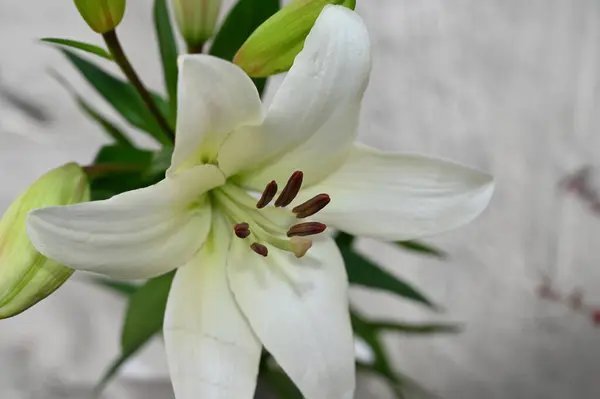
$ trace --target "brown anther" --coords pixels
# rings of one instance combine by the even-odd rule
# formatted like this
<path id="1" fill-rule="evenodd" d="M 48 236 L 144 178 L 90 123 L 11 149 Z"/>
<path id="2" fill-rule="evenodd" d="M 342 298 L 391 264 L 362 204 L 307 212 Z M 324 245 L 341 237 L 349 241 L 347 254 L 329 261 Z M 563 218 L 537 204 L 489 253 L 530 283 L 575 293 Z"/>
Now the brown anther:
<path id="1" fill-rule="evenodd" d="M 277 199 L 274 206 L 280 207 L 284 207 L 290 204 L 295 198 L 299 192 L 302 185 L 303 179 L 303 173 L 300 171 L 295 171 L 289 179 L 286 185 Z"/>
<path id="2" fill-rule="evenodd" d="M 247 238 L 250 234 L 249 225 L 248 223 L 241 223 L 234 225 L 234 229 L 235 235 L 239 238 L 243 239 Z"/>
<path id="3" fill-rule="evenodd" d="M 256 242 L 254 242 L 250 247 L 254 252 L 264 257 L 267 257 L 268 253 L 268 251 L 267 247 L 263 245 Z"/>
<path id="4" fill-rule="evenodd" d="M 315 235 L 321 233 L 326 230 L 327 225 L 317 222 L 308 222 L 304 223 L 297 224 L 291 227 L 287 233 L 287 237 L 300 236 L 304 236 Z"/>
<path id="5" fill-rule="evenodd" d="M 307 201 L 293 208 L 292 212 L 296 214 L 296 217 L 300 219 L 308 217 L 313 215 L 317 213 L 324 208 L 329 204 L 331 200 L 328 194 L 318 194 L 318 195 Z"/>
<path id="6" fill-rule="evenodd" d="M 277 192 L 278 188 L 276 181 L 275 182 L 274 180 L 267 184 L 259 201 L 257 202 L 256 207 L 260 209 L 265 207 L 266 206 L 272 201 L 275 196 Z"/>

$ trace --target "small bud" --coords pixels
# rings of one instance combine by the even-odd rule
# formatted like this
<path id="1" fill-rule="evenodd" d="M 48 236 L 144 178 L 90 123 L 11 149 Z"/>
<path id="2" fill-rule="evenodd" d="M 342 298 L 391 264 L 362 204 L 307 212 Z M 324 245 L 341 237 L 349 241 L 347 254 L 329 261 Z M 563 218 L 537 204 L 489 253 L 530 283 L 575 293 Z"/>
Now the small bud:
<path id="1" fill-rule="evenodd" d="M 26 233 L 26 218 L 29 211 L 42 207 L 74 204 L 89 200 L 89 186 L 85 173 L 77 164 L 70 163 L 49 172 L 41 177 L 18 198 L 13 202 L 0 221 L 0 319 L 7 318 L 21 313 L 49 295 L 61 286 L 74 271 L 45 257 L 35 250 Z"/>
<path id="2" fill-rule="evenodd" d="M 196 49 L 200 47 L 209 39 L 213 36 L 221 5 L 221 0 L 172 0 L 173 7 L 180 32 L 190 49 Z"/>
<path id="3" fill-rule="evenodd" d="M 126 4 L 126 0 L 73 0 L 80 14 L 93 31 L 102 34 L 114 30 L 119 24 L 124 16 Z"/>
<path id="4" fill-rule="evenodd" d="M 324 7 L 328 5 L 342 5 L 351 9 L 355 8 L 356 0 L 293 0 L 257 28 L 237 52 L 233 61 L 245 71 L 250 77 L 265 77 L 290 70 L 296 56 L 303 48 L 306 38 Z"/>

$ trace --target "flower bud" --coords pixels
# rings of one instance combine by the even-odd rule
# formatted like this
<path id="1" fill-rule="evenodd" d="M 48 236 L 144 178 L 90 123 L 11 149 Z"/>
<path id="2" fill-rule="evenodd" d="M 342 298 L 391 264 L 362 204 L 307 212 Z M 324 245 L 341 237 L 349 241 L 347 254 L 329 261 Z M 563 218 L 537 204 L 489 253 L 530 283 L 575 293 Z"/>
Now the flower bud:
<path id="1" fill-rule="evenodd" d="M 51 171 L 41 177 L 12 203 L 0 221 L 0 319 L 11 317 L 24 311 L 49 295 L 62 285 L 74 271 L 41 255 L 30 242 L 26 232 L 26 218 L 29 211 L 42 207 L 73 204 L 90 200 L 89 186 L 86 175 L 80 167 L 72 162 Z"/>
<path id="2" fill-rule="evenodd" d="M 126 4 L 126 0 L 73 0 L 80 14 L 91 28 L 91 29 L 100 34 L 103 34 L 115 29 L 121 21 L 124 15 Z"/>
<path id="3" fill-rule="evenodd" d="M 221 5 L 221 0 L 172 0 L 175 16 L 181 33 L 187 44 L 190 49 L 196 49 L 202 46 L 206 41 L 212 37 L 216 24 L 218 18 Z"/>
<path id="4" fill-rule="evenodd" d="M 306 38 L 324 7 L 328 5 L 341 5 L 354 10 L 356 0 L 293 0 L 256 29 L 238 51 L 234 58 L 233 62 L 239 66 L 251 77 L 265 77 L 287 71 L 291 68 L 296 56 L 303 48 Z"/>

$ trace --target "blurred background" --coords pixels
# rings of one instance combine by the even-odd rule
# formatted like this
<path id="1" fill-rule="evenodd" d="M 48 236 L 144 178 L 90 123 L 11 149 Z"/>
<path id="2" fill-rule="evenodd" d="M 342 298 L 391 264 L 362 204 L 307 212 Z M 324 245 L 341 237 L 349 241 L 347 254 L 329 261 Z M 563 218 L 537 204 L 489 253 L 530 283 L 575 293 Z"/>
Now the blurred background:
<path id="1" fill-rule="evenodd" d="M 593 0 L 380 0 L 359 2 L 358 10 L 371 30 L 374 69 L 363 109 L 361 139 L 372 146 L 399 151 L 413 151 L 452 159 L 490 171 L 497 178 L 497 191 L 488 210 L 473 223 L 457 231 L 427 240 L 450 254 L 445 261 L 409 254 L 365 239 L 359 247 L 389 270 L 418 286 L 444 308 L 438 315 L 388 296 L 355 289 L 352 293 L 354 305 L 369 314 L 415 320 L 445 320 L 460 323 L 463 333 L 436 336 L 388 337 L 387 343 L 398 369 L 444 399 L 565 399 L 594 399 L 600 397 L 600 317 L 574 310 L 579 299 L 592 309 L 600 306 L 600 219 L 596 190 L 600 191 L 600 78 L 600 2 Z M 79 16 L 71 1 L 30 0 L 26 2 L 1 0 L 0 11 L 0 210 L 4 210 L 17 195 L 48 169 L 69 161 L 89 162 L 106 137 L 81 114 L 67 92 L 48 73 L 57 70 L 108 115 L 114 114 L 54 50 L 35 39 L 52 36 L 101 43 Z M 88 277 L 79 273 L 61 289 L 28 312 L 0 323 L 0 399 L 83 399 L 117 351 L 125 301 L 117 295 L 90 283 Z M 104 395 L 112 399 L 163 399 L 172 397 L 162 345 L 157 339 L 130 362 Z M 158 89 L 162 86 L 158 55 L 152 43 L 151 0 L 129 1 L 126 17 L 119 29 L 123 44 L 145 82 Z M 361 380 L 358 398 L 391 398 L 384 385 L 368 379 Z"/>

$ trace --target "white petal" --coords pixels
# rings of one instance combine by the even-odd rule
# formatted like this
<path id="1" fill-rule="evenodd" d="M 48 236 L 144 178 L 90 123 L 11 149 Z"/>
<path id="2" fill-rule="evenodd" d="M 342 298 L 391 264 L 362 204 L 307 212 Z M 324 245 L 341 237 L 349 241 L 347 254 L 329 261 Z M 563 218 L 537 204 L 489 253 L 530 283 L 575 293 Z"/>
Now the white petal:
<path id="1" fill-rule="evenodd" d="M 485 209 L 493 193 L 493 178 L 489 175 L 452 162 L 417 155 L 387 153 L 364 147 L 355 149 L 346 164 L 320 184 L 302 191 L 297 202 L 305 200 L 320 192 L 329 193 L 332 202 L 315 216 L 317 220 L 354 235 L 368 236 L 386 240 L 407 240 L 438 233 L 453 229 L 470 222 Z"/>
<path id="2" fill-rule="evenodd" d="M 198 251 L 210 229 L 211 214 L 210 207 L 201 203 L 201 194 L 224 183 L 224 177 L 216 167 L 209 165 L 194 168 L 147 188 L 131 191 L 106 200 L 61 207 L 50 207 L 31 211 L 27 221 L 27 232 L 34 246 L 44 255 L 72 268 L 104 274 L 116 278 L 128 279 L 147 278 L 162 274 L 186 263 Z M 197 206 L 190 205 L 197 202 Z"/>
<path id="3" fill-rule="evenodd" d="M 352 398 L 355 382 L 354 344 L 348 306 L 348 283 L 343 261 L 337 247 L 331 238 L 321 236 L 304 258 L 298 259 L 286 252 L 269 247 L 269 255 L 265 258 L 251 252 L 246 241 L 234 239 L 227 267 L 230 285 L 237 302 L 260 340 L 298 387 L 306 399 L 339 399 Z"/>
<path id="4" fill-rule="evenodd" d="M 250 184 L 259 187 L 273 179 L 284 181 L 296 170 L 304 170 L 307 180 L 316 181 L 338 165 L 355 138 L 361 101 L 368 82 L 371 63 L 368 32 L 361 18 L 354 12 L 342 6 L 327 6 L 317 20 L 305 43 L 304 49 L 296 58 L 294 64 L 276 95 L 262 127 L 251 132 L 236 132 L 225 141 L 220 151 L 219 164 L 227 175 L 261 166 L 265 163 L 275 164 L 247 176 Z M 275 162 L 285 154 L 282 162 Z"/>
<path id="5" fill-rule="evenodd" d="M 164 335 L 171 377 L 177 399 L 252 399 L 254 395 L 259 362 L 262 347 L 237 306 L 227 284 L 226 269 L 226 261 L 231 235 L 228 225 L 223 226 L 223 220 L 214 220 L 215 228 L 203 248 L 191 262 L 178 270 L 170 292 L 164 326 Z"/>
<path id="6" fill-rule="evenodd" d="M 229 62 L 207 55 L 187 55 L 180 57 L 179 64 L 177 131 L 175 147 L 171 167 L 168 173 L 171 174 L 174 170 L 203 162 L 216 160 L 216 152 L 223 139 L 239 126 L 261 124 L 263 117 L 262 104 L 258 93 L 251 79 L 237 66 Z"/>

